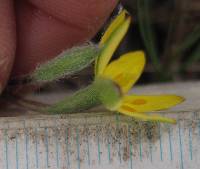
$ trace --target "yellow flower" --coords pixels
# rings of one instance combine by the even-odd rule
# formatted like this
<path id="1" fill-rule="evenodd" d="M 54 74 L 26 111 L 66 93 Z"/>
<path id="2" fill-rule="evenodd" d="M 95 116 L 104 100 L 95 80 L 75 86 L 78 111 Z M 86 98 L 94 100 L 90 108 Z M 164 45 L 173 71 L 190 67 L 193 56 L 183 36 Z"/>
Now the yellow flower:
<path id="1" fill-rule="evenodd" d="M 95 79 L 99 78 L 103 78 L 112 80 L 120 89 L 122 96 L 120 102 L 114 107 L 109 109 L 114 110 L 126 115 L 131 116 L 135 118 L 147 121 L 157 121 L 169 123 L 176 123 L 176 120 L 169 118 L 164 117 L 157 115 L 151 115 L 145 112 L 151 112 L 153 111 L 166 109 L 176 105 L 182 102 L 184 98 L 174 95 L 134 95 L 136 94 L 129 95 L 126 93 L 132 88 L 133 84 L 137 81 L 141 74 L 143 70 L 145 63 L 145 57 L 143 51 L 130 52 L 123 55 L 118 59 L 109 63 L 110 60 L 114 52 L 125 35 L 130 25 L 131 19 L 127 12 L 124 9 L 113 21 L 106 31 L 102 38 L 100 42 L 100 46 L 102 49 L 102 51 L 95 63 Z"/>

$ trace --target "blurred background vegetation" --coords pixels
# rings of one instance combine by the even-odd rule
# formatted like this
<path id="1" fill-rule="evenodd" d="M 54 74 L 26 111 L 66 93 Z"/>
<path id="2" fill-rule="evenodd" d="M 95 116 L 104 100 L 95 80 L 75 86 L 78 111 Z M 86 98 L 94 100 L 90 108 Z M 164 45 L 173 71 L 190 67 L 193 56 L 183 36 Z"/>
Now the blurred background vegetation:
<path id="1" fill-rule="evenodd" d="M 142 84 L 160 82 L 184 81 L 187 80 L 198 80 L 200 77 L 200 1 L 198 0 L 122 0 L 120 5 L 118 5 L 108 21 L 93 40 L 94 42 L 98 42 L 102 34 L 105 30 L 107 26 L 113 18 L 119 11 L 122 5 L 132 16 L 132 24 L 130 29 L 114 56 L 114 59 L 131 50 L 144 50 L 147 57 L 147 64 L 144 72 L 138 83 Z M 73 88 L 80 88 L 80 86 L 90 83 L 93 77 L 93 67 L 91 67 L 86 69 L 71 77 L 60 82 Z"/>
<path id="2" fill-rule="evenodd" d="M 121 51 L 125 50 L 136 49 L 142 49 L 146 51 L 148 61 L 144 76 L 144 81 L 168 81 L 198 79 L 200 76 L 200 1 L 198 0 L 129 0 L 125 0 L 123 3 L 124 7 L 130 12 L 133 17 L 133 23 L 124 43 L 121 48 Z"/>

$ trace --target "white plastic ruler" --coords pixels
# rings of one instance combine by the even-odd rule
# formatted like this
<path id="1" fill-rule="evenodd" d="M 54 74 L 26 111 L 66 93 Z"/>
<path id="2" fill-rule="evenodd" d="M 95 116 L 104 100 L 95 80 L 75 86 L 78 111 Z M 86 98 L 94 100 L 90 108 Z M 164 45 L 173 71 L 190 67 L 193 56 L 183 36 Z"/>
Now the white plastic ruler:
<path id="1" fill-rule="evenodd" d="M 185 118 L 179 120 L 177 125 L 156 124 L 141 122 L 137 122 L 130 118 L 109 113 L 105 114 L 97 113 L 77 116 L 77 115 L 43 117 L 19 118 L 5 118 L 0 121 L 0 168 L 5 169 L 32 169 L 36 168 L 85 169 L 91 168 L 116 169 L 152 168 L 173 169 L 177 168 L 184 169 L 197 169 L 200 165 L 200 123 L 199 112 L 181 112 L 181 117 Z"/>

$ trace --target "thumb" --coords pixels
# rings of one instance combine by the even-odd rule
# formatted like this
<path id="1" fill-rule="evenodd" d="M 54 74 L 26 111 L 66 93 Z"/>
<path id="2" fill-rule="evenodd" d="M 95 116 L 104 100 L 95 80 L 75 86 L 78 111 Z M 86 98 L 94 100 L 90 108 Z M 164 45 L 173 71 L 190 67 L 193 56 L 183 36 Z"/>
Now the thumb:
<path id="1" fill-rule="evenodd" d="M 16 42 L 15 33 L 15 25 L 14 12 L 13 1 L 11 0 L 0 0 L 0 19 L 1 23 L 0 28 L 0 93 L 1 93 L 7 82 L 11 69 L 14 58 L 15 50 L 15 40 Z"/>
<path id="2" fill-rule="evenodd" d="M 90 40 L 100 28 L 110 14 L 114 8 L 117 2 L 116 0 L 77 0 L 79 1 L 71 0 L 61 0 L 57 1 L 53 0 L 31 0 L 27 1 L 21 1 L 17 3 L 17 7 L 18 33 L 18 40 L 16 58 L 12 74 L 15 78 L 29 73 L 35 69 L 37 65 L 48 60 L 56 56 L 66 49 L 84 42 Z"/>

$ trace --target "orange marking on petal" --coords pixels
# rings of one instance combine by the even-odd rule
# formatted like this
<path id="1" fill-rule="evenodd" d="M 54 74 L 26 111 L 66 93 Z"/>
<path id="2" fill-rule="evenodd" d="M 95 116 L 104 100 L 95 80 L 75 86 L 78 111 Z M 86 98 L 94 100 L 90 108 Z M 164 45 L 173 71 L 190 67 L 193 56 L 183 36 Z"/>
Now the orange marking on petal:
<path id="1" fill-rule="evenodd" d="M 147 103 L 147 101 L 143 99 L 138 99 L 134 100 L 130 103 L 137 105 L 142 105 Z"/>
<path id="2" fill-rule="evenodd" d="M 119 75 L 118 73 L 118 75 L 114 77 L 114 80 L 118 81 L 122 81 L 123 75 L 121 72 Z"/>
<path id="3" fill-rule="evenodd" d="M 135 112 L 136 110 L 128 106 L 124 105 L 121 107 L 121 108 L 127 111 L 131 112 Z"/>
<path id="4" fill-rule="evenodd" d="M 117 83 L 118 83 L 120 87 L 122 86 L 126 86 L 130 79 L 128 75 L 127 77 L 127 73 L 126 75 L 123 73 L 118 74 L 117 76 L 115 76 L 113 80 Z"/>

